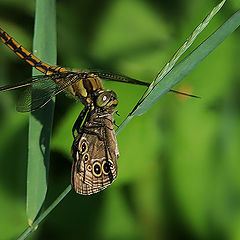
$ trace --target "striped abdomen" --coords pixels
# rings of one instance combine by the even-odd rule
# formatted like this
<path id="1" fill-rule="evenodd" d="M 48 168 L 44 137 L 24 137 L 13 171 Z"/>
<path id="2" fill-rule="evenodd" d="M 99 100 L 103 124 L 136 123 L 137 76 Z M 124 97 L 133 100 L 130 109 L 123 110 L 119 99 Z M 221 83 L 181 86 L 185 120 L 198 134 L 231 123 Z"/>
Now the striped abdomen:
<path id="1" fill-rule="evenodd" d="M 51 66 L 48 64 L 43 62 L 19 44 L 15 39 L 8 35 L 5 31 L 0 28 L 0 38 L 4 44 L 5 44 L 17 55 L 26 62 L 41 72 L 47 75 L 50 75 L 54 73 L 58 73 L 68 71 L 64 68 L 55 66 Z"/>

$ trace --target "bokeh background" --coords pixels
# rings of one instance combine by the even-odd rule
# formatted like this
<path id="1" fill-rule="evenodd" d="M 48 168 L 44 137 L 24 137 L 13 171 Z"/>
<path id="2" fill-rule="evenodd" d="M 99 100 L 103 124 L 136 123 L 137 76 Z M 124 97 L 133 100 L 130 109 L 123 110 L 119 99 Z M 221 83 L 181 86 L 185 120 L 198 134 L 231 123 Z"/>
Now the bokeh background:
<path id="1" fill-rule="evenodd" d="M 72 191 L 47 218 L 31 236 L 32 239 L 212 239 L 240 239 L 240 79 L 239 63 L 240 49 L 240 32 L 238 29 L 208 57 L 183 81 L 175 88 L 200 96 L 202 99 L 184 98 L 169 92 L 144 115 L 133 119 L 117 137 L 121 155 L 119 159 L 119 177 L 111 186 L 101 193 L 91 196 L 80 196 Z M 58 0 L 57 5 L 57 31 L 58 65 L 77 69 L 102 69 L 107 71 L 121 73 L 143 81 L 151 82 L 159 71 L 193 30 L 219 1 L 213 0 L 174 0 L 170 1 L 158 0 L 127 0 L 97 1 Z M 0 240 L 15 239 L 27 226 L 27 218 L 25 213 L 26 187 L 28 119 L 29 114 L 16 113 L 15 106 L 20 91 L 0 94 Z M 49 177 L 49 189 L 47 197 L 46 206 L 50 204 L 65 188 L 70 182 L 71 161 L 70 148 L 72 143 L 71 128 L 82 107 L 81 103 L 74 101 L 63 94 L 57 97 L 51 144 L 51 159 Z M 0 0 L 0 26 L 31 51 L 34 25 L 34 1 L 24 0 Z M 0 86 L 28 79 L 31 75 L 31 68 L 17 57 L 4 45 L 0 43 Z M 115 117 L 117 125 L 121 123 L 145 91 L 144 87 L 121 83 L 104 82 L 104 86 L 117 92 L 119 100 L 118 108 L 120 115 Z M 240 7 L 239 0 L 229 0 L 207 28 L 200 36 L 190 51 L 209 35 Z"/>

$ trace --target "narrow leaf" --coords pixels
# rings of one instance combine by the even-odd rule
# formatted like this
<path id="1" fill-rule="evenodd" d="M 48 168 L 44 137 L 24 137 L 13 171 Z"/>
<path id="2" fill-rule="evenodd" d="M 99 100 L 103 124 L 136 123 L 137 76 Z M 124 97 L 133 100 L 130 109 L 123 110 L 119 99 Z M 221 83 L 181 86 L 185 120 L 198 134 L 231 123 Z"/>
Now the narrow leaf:
<path id="1" fill-rule="evenodd" d="M 49 152 L 50 138 L 52 127 L 54 107 L 54 102 L 52 101 L 42 109 L 32 113 L 29 122 L 29 141 L 28 160 L 27 183 L 27 211 L 28 221 L 31 226 L 34 220 L 40 212 L 47 192 L 47 184 L 49 160 L 50 150 Z M 54 65 L 56 64 L 56 27 L 55 0 L 36 0 L 36 10 L 35 21 L 33 53 L 42 60 Z M 34 75 L 40 74 L 35 69 L 32 74 Z"/>
<path id="2" fill-rule="evenodd" d="M 194 30 L 184 43 L 177 51 L 171 59 L 162 69 L 158 74 L 156 78 L 149 87 L 149 88 L 143 96 L 142 99 L 146 97 L 153 87 L 161 81 L 164 76 L 166 76 L 167 73 L 171 71 L 171 70 L 174 66 L 178 60 L 186 51 L 192 44 L 196 38 L 205 28 L 210 22 L 212 19 L 218 12 L 222 7 L 224 4 L 226 0 L 224 0 L 214 8 Z"/>

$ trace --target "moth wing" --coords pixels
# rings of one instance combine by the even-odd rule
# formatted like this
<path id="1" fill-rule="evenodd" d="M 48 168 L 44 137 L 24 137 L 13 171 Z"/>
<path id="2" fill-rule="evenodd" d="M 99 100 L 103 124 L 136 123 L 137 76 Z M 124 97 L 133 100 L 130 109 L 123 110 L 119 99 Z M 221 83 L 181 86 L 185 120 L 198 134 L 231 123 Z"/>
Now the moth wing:
<path id="1" fill-rule="evenodd" d="M 88 195 L 93 194 L 105 189 L 107 187 L 116 179 L 118 171 L 117 163 L 117 159 L 119 156 L 118 148 L 117 144 L 114 130 L 110 128 L 105 128 L 101 127 L 94 130 L 95 134 L 84 133 L 76 137 L 73 144 L 72 149 L 72 154 L 74 161 L 72 167 L 72 185 L 77 193 L 84 195 Z"/>

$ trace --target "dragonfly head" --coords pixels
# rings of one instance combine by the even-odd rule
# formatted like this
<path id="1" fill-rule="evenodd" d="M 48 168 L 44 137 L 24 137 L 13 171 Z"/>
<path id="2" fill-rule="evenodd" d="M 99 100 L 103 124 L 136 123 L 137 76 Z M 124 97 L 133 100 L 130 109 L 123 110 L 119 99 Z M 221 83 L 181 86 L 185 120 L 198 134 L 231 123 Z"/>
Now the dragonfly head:
<path id="1" fill-rule="evenodd" d="M 96 106 L 105 110 L 110 109 L 112 109 L 116 107 L 118 103 L 117 96 L 115 92 L 114 91 L 106 90 L 104 91 L 102 91 L 97 95 L 96 100 Z"/>

